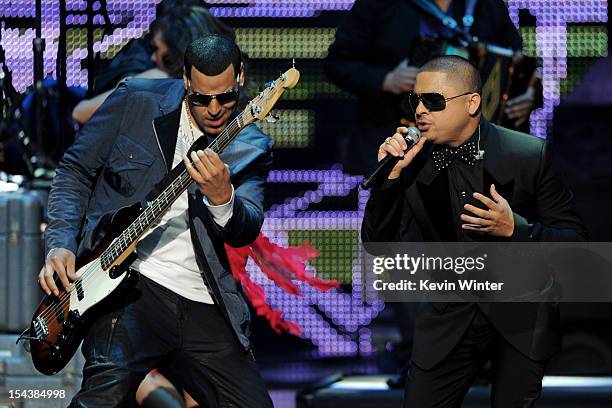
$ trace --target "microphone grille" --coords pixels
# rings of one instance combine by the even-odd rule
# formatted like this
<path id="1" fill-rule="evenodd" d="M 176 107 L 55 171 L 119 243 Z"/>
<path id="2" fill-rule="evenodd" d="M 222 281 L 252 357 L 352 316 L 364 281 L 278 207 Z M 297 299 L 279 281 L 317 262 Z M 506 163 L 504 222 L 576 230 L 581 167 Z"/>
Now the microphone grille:
<path id="1" fill-rule="evenodd" d="M 412 126 L 408 128 L 407 133 L 405 137 L 406 140 L 410 140 L 411 141 L 415 144 L 417 143 L 420 137 L 420 131 L 417 127 L 413 126 Z"/>

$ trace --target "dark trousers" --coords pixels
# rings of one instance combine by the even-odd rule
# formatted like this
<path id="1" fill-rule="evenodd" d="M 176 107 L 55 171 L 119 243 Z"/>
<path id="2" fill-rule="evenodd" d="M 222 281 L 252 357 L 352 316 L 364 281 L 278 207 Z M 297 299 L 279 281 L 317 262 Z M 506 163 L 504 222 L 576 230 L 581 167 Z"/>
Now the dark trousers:
<path id="1" fill-rule="evenodd" d="M 141 276 L 137 285 L 123 296 L 122 305 L 98 319 L 88 333 L 81 348 L 86 360 L 84 368 L 82 387 L 71 402 L 72 407 L 120 407 L 133 405 L 136 391 L 141 381 L 150 370 L 161 365 L 171 374 L 171 380 L 184 389 L 203 407 L 246 407 L 251 408 L 272 407 L 272 403 L 251 353 L 244 351 L 216 306 L 192 301 L 182 297 L 146 278 Z"/>
<path id="2" fill-rule="evenodd" d="M 444 360 L 432 369 L 424 370 L 412 363 L 406 386 L 404 401 L 404 408 L 448 408 L 461 407 L 464 398 L 475 378 L 487 361 L 491 361 L 493 375 L 492 379 L 491 406 L 495 408 L 525 408 L 534 406 L 541 393 L 542 383 L 546 362 L 538 362 L 530 359 L 518 351 L 499 335 L 482 313 L 478 311 L 474 316 L 471 324 L 460 342 Z"/>

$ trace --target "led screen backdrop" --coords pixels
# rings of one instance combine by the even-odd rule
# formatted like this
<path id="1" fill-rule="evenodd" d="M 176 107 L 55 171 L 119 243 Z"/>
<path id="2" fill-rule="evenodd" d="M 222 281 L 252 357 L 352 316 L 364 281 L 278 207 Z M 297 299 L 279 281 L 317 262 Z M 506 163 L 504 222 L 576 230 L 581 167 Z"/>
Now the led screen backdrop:
<path id="1" fill-rule="evenodd" d="M 357 186 L 362 176 L 346 174 L 336 163 L 339 154 L 333 141 L 344 128 L 340 120 L 334 120 L 351 97 L 326 81 L 322 69 L 322 61 L 335 34 L 335 27 L 345 11 L 351 8 L 353 1 L 281 0 L 262 0 L 252 1 L 214 0 L 206 2 L 214 15 L 221 17 L 237 29 L 238 42 L 251 59 L 248 73 L 253 90 L 288 68 L 294 57 L 302 74 L 299 87 L 284 96 L 277 111 L 282 121 L 260 125 L 276 140 L 278 167 L 271 173 L 264 232 L 276 242 L 287 245 L 309 240 L 318 248 L 322 255 L 311 264 L 310 271 L 320 276 L 339 279 L 346 284 L 340 290 L 322 294 L 303 286 L 304 297 L 296 299 L 276 288 L 250 266 L 254 279 L 266 286 L 273 307 L 284 309 L 288 318 L 301 324 L 304 337 L 312 342 L 318 356 L 367 355 L 374 351 L 368 324 L 380 313 L 385 305 L 364 303 L 359 271 L 361 254 L 358 236 L 363 211 L 368 194 Z M 519 27 L 527 54 L 540 57 L 543 61 L 544 107 L 531 116 L 532 133 L 545 138 L 555 107 L 577 84 L 596 59 L 607 55 L 607 2 L 602 0 L 508 0 L 511 20 Z M 107 0 L 91 2 L 95 12 L 94 51 L 104 58 L 110 58 L 131 39 L 141 36 L 155 17 L 156 0 Z M 35 35 L 35 0 L 0 0 L 1 41 L 18 92 L 25 92 L 33 81 L 32 41 Z M 86 41 L 87 1 L 66 0 L 67 53 L 66 66 L 68 85 L 87 86 L 88 72 L 83 63 L 87 57 Z M 44 0 L 43 4 L 42 33 L 45 39 L 44 70 L 46 75 L 55 76 L 60 21 L 58 0 Z M 110 29 L 104 36 L 104 15 L 109 19 Z"/>

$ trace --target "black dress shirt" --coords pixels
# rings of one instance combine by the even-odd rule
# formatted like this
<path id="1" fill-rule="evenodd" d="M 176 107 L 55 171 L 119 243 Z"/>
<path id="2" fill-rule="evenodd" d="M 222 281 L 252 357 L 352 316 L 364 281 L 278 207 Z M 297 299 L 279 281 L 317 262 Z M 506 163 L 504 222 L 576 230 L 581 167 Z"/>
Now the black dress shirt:
<path id="1" fill-rule="evenodd" d="M 483 183 L 483 160 L 478 160 L 475 156 L 469 155 L 473 161 L 469 162 L 458 157 L 451 161 L 448 166 L 440 170 L 436 170 L 434 164 L 434 172 L 439 173 L 435 176 L 438 177 L 440 172 L 447 172 L 448 178 L 448 199 L 450 203 L 451 217 L 455 233 L 458 241 L 474 241 L 475 234 L 482 235 L 479 233 L 462 229 L 462 225 L 465 223 L 459 216 L 463 213 L 472 216 L 476 216 L 464 209 L 464 205 L 469 203 L 481 208 L 487 208 L 472 196 L 475 191 L 488 196 L 488 188 L 486 192 Z M 459 151 L 463 145 L 472 143 L 477 146 L 483 147 L 485 142 L 484 137 L 486 136 L 479 131 L 480 125 L 471 137 L 459 147 L 455 148 L 444 145 L 438 145 L 433 148 L 434 152 L 444 149 L 449 149 L 452 151 Z"/>

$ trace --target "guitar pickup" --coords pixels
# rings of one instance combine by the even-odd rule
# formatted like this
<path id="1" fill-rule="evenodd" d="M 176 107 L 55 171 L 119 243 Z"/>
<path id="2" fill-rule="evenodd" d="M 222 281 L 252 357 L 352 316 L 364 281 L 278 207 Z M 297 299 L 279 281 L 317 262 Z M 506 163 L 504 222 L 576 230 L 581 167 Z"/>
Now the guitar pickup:
<path id="1" fill-rule="evenodd" d="M 75 282 L 75 287 L 77 291 L 77 297 L 79 301 L 83 300 L 84 296 L 84 292 L 81 280 L 80 279 Z"/>
<path id="2" fill-rule="evenodd" d="M 36 335 L 36 337 L 41 338 L 42 338 L 46 337 L 49 333 L 48 325 L 42 316 L 38 316 L 40 317 L 37 317 L 34 323 L 34 328 Z"/>

